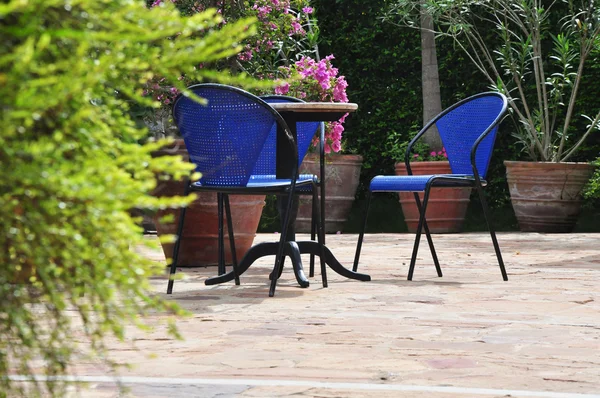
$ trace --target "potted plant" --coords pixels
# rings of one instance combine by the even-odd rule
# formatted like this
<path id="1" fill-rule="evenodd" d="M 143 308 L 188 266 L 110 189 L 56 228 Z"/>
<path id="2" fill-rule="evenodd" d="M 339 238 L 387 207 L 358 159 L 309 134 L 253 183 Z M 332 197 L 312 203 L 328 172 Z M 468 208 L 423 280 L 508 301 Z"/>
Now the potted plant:
<path id="1" fill-rule="evenodd" d="M 600 111 L 591 117 L 581 114 L 580 118 L 588 121 L 577 123 L 577 100 L 582 84 L 585 64 L 600 39 L 600 11 L 593 1 L 561 1 L 546 3 L 533 0 L 512 1 L 508 0 L 471 0 L 456 2 L 428 0 L 418 3 L 406 0 L 399 0 L 391 7 L 387 17 L 398 18 L 408 25 L 417 26 L 415 16 L 423 6 L 434 19 L 437 34 L 451 37 L 472 63 L 483 75 L 492 87 L 507 96 L 515 123 L 514 134 L 530 161 L 505 161 L 512 204 L 522 231 L 567 232 L 573 229 L 579 213 L 582 189 L 594 168 L 587 163 L 570 162 L 588 136 L 600 127 Z"/>
<path id="2" fill-rule="evenodd" d="M 312 148 L 303 160 L 300 171 L 304 174 L 314 174 L 322 178 L 320 167 L 320 155 L 317 150 L 322 144 L 326 163 L 324 180 L 325 188 L 325 232 L 330 233 L 341 231 L 351 209 L 356 190 L 358 186 L 362 159 L 360 155 L 342 153 L 342 137 L 346 115 L 338 121 L 325 123 L 325 142 L 321 143 L 319 135 L 315 135 Z M 283 79 L 274 90 L 278 94 L 289 95 L 306 101 L 325 102 L 348 102 L 346 91 L 347 83 L 344 76 L 338 75 L 339 71 L 332 65 L 333 55 L 329 55 L 319 61 L 306 56 L 288 67 L 282 67 L 278 70 Z M 300 202 L 296 226 L 296 230 L 300 232 L 310 232 L 311 218 L 311 200 L 300 198 Z"/>
<path id="3" fill-rule="evenodd" d="M 209 7 L 216 7 L 223 18 L 222 25 L 251 16 L 258 20 L 256 26 L 258 33 L 243 42 L 241 52 L 216 66 L 220 69 L 242 71 L 255 78 L 267 80 L 275 77 L 280 64 L 288 65 L 298 53 L 308 52 L 316 39 L 315 26 L 310 16 L 313 11 L 306 0 L 291 0 L 274 2 L 263 0 L 258 0 L 247 3 L 235 1 L 221 1 L 202 0 L 191 2 L 175 2 L 176 7 L 186 16 L 205 11 Z M 218 218 L 216 193 L 197 193 L 197 199 L 189 206 L 186 216 L 191 220 L 185 224 L 178 263 L 183 266 L 214 265 L 218 263 Z M 266 195 L 231 195 L 230 201 L 236 244 L 236 255 L 239 260 L 252 245 L 260 220 Z M 162 76 L 156 76 L 147 85 L 146 94 L 161 104 L 161 108 L 151 109 L 143 115 L 143 119 L 154 137 L 177 136 L 178 132 L 172 121 L 171 106 L 180 91 L 166 83 Z M 165 209 L 155 213 L 154 224 L 159 235 L 171 235 L 175 233 L 180 210 Z M 154 193 L 161 196 L 180 195 L 183 191 L 183 183 L 175 181 L 161 181 Z M 187 159 L 188 155 L 182 139 L 176 139 L 173 145 L 158 152 L 156 156 L 177 155 Z M 227 231 L 225 231 L 225 261 L 229 263 L 232 259 Z M 172 257 L 173 243 L 164 241 L 163 250 L 167 259 Z M 146 1 L 150 8 L 161 6 L 162 0 Z M 188 86 L 195 82 L 182 75 L 181 79 Z M 256 90 L 264 90 L 273 83 L 255 86 Z M 199 70 L 207 65 L 196 65 Z"/>
<path id="4" fill-rule="evenodd" d="M 471 188 L 433 188 L 430 193 L 429 204 L 426 215 L 427 224 L 431 233 L 453 233 L 461 231 L 470 199 Z M 413 154 L 411 160 L 411 170 L 414 175 L 447 174 L 452 173 L 444 146 L 438 151 L 433 150 L 429 145 L 423 142 L 418 142 L 413 148 Z M 409 141 L 402 141 L 400 134 L 393 133 L 388 138 L 386 155 L 391 155 L 395 160 L 395 175 L 407 175 L 404 158 Z M 399 192 L 399 198 L 408 231 L 412 233 L 416 232 L 420 214 L 413 193 L 407 192 Z M 423 194 L 419 193 L 421 200 L 423 200 Z"/>

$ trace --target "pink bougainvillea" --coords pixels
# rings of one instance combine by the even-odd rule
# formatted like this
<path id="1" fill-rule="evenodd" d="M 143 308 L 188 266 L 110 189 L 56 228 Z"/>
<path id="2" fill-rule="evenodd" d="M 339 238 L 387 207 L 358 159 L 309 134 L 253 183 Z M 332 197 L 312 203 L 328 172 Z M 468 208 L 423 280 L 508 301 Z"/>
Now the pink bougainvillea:
<path id="1" fill-rule="evenodd" d="M 429 151 L 429 149 L 424 149 L 418 150 L 423 147 L 416 146 L 412 149 L 422 153 L 417 153 L 413 154 L 413 161 L 428 161 L 447 160 L 448 156 L 444 146 L 439 152 L 433 151 Z"/>
<path id="2" fill-rule="evenodd" d="M 214 0 L 197 0 L 193 1 L 173 0 L 147 0 L 148 7 L 156 7 L 167 2 L 174 3 L 183 15 L 190 15 L 205 11 L 209 6 L 216 5 L 217 12 L 224 17 L 222 24 L 245 17 L 256 17 L 257 35 L 253 36 L 243 43 L 243 47 L 236 57 L 244 71 L 257 78 L 274 78 L 277 68 L 276 57 L 277 49 L 274 45 L 289 42 L 299 42 L 307 33 L 305 29 L 314 10 L 309 4 L 309 0 L 253 0 L 242 3 L 218 0 L 215 4 Z M 171 88 L 162 84 L 164 79 L 157 77 L 147 85 L 144 93 L 168 107 L 178 93 L 171 92 Z M 274 65 L 268 65 L 271 61 Z"/>
<path id="3" fill-rule="evenodd" d="M 289 67 L 281 67 L 280 71 L 284 79 L 280 80 L 275 89 L 276 94 L 290 95 L 307 101 L 328 102 L 348 102 L 346 91 L 348 85 L 344 76 L 339 76 L 337 68 L 333 67 L 331 61 L 335 56 L 330 55 L 319 61 L 305 56 Z M 343 124 L 347 115 L 344 115 L 339 121 L 326 123 L 324 148 L 326 153 L 339 152 L 342 148 L 342 137 L 344 129 Z M 312 145 L 317 146 L 320 138 L 315 137 Z"/>

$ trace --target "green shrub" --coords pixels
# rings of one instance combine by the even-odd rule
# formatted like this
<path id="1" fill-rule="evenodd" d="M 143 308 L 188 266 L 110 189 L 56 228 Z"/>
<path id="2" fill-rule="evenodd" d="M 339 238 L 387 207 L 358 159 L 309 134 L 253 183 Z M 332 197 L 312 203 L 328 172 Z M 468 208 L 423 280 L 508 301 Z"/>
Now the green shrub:
<path id="1" fill-rule="evenodd" d="M 422 125 L 420 42 L 419 31 L 409 28 L 400 28 L 384 22 L 380 19 L 395 0 L 376 0 L 367 2 L 359 0 L 314 0 L 314 4 L 319 22 L 321 53 L 335 54 L 337 66 L 348 82 L 347 92 L 350 102 L 358 103 L 360 109 L 348 117 L 345 124 L 344 147 L 347 151 L 363 155 L 365 160 L 362 170 L 359 197 L 364 196 L 364 188 L 373 176 L 380 174 L 393 174 L 393 166 L 399 148 L 397 144 L 408 140 Z M 460 50 L 449 38 L 436 40 L 442 101 L 442 106 L 446 107 L 461 99 L 478 92 L 491 90 L 489 85 Z M 525 157 L 512 135 L 514 127 L 510 120 L 501 126 L 489 171 L 487 191 L 491 207 L 500 207 L 508 205 L 509 197 L 503 161 L 521 159 Z M 600 83 L 600 67 L 597 63 L 589 62 L 585 74 L 589 77 L 580 91 L 577 108 L 598 109 L 600 105 L 597 87 Z M 600 144 L 600 135 L 590 137 L 572 161 L 588 160 L 598 155 Z M 490 25 L 483 34 L 491 36 L 495 34 Z M 578 124 L 573 128 L 584 129 L 585 125 Z M 598 54 L 592 54 L 591 59 L 597 58 Z"/>
<path id="2" fill-rule="evenodd" d="M 255 32 L 248 19 L 218 27 L 220 19 L 212 10 L 183 19 L 171 5 L 148 10 L 141 1 L 115 0 L 14 0 L 0 5 L 0 92 L 2 131 L 0 138 L 0 163 L 2 171 L 0 196 L 0 396 L 64 395 L 64 383 L 15 383 L 6 375 L 14 374 L 55 376 L 68 373 L 76 355 L 89 354 L 94 358 L 106 358 L 105 341 L 107 337 L 126 338 L 125 326 L 130 323 L 144 327 L 143 315 L 151 311 L 182 312 L 177 306 L 151 293 L 147 278 L 165 271 L 162 264 L 145 259 L 130 249 L 143 242 L 142 230 L 130 216 L 129 209 L 174 207 L 189 203 L 192 198 L 154 198 L 150 194 L 156 183 L 155 175 L 176 178 L 189 174 L 192 166 L 175 157 L 152 158 L 151 153 L 167 142 L 163 141 L 140 145 L 136 142 L 147 133 L 137 128 L 129 116 L 128 102 L 149 102 L 142 94 L 143 84 L 156 73 L 171 81 L 174 86 L 184 90 L 178 78 L 184 74 L 198 80 L 241 81 L 214 71 L 193 68 L 200 63 L 210 62 L 238 53 L 238 43 Z"/>
<path id="3" fill-rule="evenodd" d="M 597 200 L 600 199 L 600 157 L 591 163 L 597 167 L 593 174 L 588 184 L 585 189 L 584 196 L 587 198 L 592 198 Z"/>

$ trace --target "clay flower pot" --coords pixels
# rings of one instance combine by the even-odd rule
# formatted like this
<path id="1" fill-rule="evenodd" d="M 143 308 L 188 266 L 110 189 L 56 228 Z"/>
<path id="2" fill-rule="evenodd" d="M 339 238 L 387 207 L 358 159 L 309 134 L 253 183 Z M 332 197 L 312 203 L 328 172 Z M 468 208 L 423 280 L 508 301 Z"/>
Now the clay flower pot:
<path id="1" fill-rule="evenodd" d="M 583 187 L 589 180 L 594 169 L 592 165 L 585 163 L 573 163 L 505 161 L 507 179 L 513 208 L 521 231 L 534 232 L 571 232 L 574 228 L 580 213 Z"/>
<path id="2" fill-rule="evenodd" d="M 183 267 L 190 266 L 218 265 L 218 224 L 217 193 L 201 192 L 195 194 L 199 197 L 188 207 L 180 249 L 178 265 Z M 229 195 L 235 240 L 237 260 L 240 260 L 252 245 L 261 218 L 265 195 Z M 169 209 L 160 211 L 153 217 L 158 235 L 175 234 L 177 229 L 181 209 Z M 159 182 L 153 194 L 159 196 L 165 196 L 182 195 L 184 187 L 182 182 L 173 181 Z M 174 152 L 187 158 L 188 156 L 183 140 L 177 140 L 174 147 L 158 154 L 173 154 Z M 228 235 L 226 216 L 224 225 L 225 247 L 225 260 L 227 264 L 231 264 L 232 259 Z M 174 243 L 161 243 L 166 258 L 172 258 Z M 175 220 L 166 224 L 160 221 L 163 216 L 171 214 Z"/>
<path id="3" fill-rule="evenodd" d="M 362 163 L 362 156 L 358 155 L 333 153 L 326 155 L 325 166 L 325 233 L 335 233 L 342 230 L 350 212 L 358 185 Z M 300 202 L 296 224 L 296 232 L 310 233 L 312 206 L 312 199 L 308 196 L 300 196 Z M 320 176 L 320 162 L 318 154 L 310 153 L 303 160 L 300 170 L 300 174 L 312 174 Z"/>
<path id="4" fill-rule="evenodd" d="M 426 216 L 427 224 L 431 233 L 455 233 L 461 231 L 464 221 L 470 198 L 471 188 L 432 188 L 430 193 Z M 399 192 L 399 198 L 407 227 L 409 232 L 415 233 L 417 228 L 419 217 L 419 212 L 416 205 L 414 194 L 410 192 Z M 414 175 L 441 174 L 451 174 L 450 166 L 448 161 L 425 161 L 423 162 L 411 162 L 411 169 Z M 395 175 L 407 175 L 405 162 L 395 164 Z M 423 200 L 423 193 L 419 193 L 420 200 Z"/>

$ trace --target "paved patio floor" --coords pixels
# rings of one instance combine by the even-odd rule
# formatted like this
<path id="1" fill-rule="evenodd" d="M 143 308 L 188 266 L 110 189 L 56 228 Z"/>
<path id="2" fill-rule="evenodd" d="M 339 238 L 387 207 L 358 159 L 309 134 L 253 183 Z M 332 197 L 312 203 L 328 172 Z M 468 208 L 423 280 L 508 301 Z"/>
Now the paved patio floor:
<path id="1" fill-rule="evenodd" d="M 600 234 L 548 234 L 504 233 L 498 235 L 510 281 L 503 282 L 488 234 L 481 233 L 434 235 L 444 278 L 437 278 L 427 245 L 422 245 L 413 281 L 406 281 L 413 234 L 366 235 L 359 271 L 371 274 L 372 282 L 349 281 L 329 270 L 329 287 L 323 289 L 318 271 L 307 289 L 298 288 L 289 264 L 280 279 L 275 298 L 268 298 L 268 276 L 274 257 L 259 260 L 241 279 L 241 287 L 232 283 L 208 287 L 203 284 L 204 279 L 215 274 L 215 268 L 183 269 L 184 279 L 176 281 L 173 298 L 193 315 L 177 322 L 185 341 L 167 339 L 163 325 L 147 336 L 136 331 L 136 349 L 115 347 L 114 356 L 135 365 L 123 374 L 123 381 L 130 389 L 129 397 L 453 397 L 600 397 Z M 327 235 L 328 246 L 343 264 L 351 268 L 357 235 Z M 117 397 L 115 385 L 100 378 L 101 372 L 82 366 L 77 374 L 92 376 L 84 396 Z M 152 281 L 157 290 L 164 293 L 167 279 L 158 278 Z M 274 234 L 259 234 L 255 242 L 276 240 Z M 145 251 L 145 255 L 163 261 L 160 251 Z"/>

